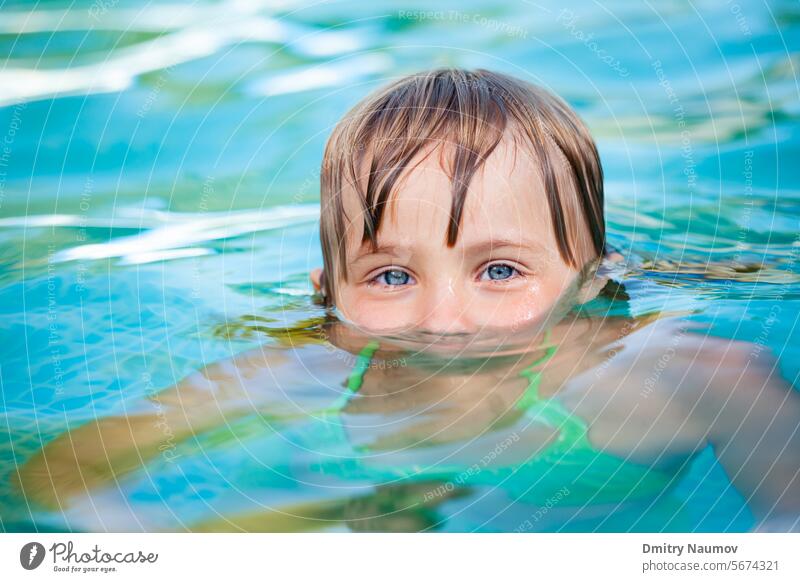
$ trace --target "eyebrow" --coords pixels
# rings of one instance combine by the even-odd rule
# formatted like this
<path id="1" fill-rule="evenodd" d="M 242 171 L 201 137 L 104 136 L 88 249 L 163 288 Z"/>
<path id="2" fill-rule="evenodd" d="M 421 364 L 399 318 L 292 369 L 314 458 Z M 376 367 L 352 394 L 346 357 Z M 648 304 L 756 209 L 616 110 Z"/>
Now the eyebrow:
<path id="1" fill-rule="evenodd" d="M 537 254 L 547 255 L 546 249 L 539 243 L 529 240 L 515 240 L 502 238 L 477 242 L 464 248 L 464 253 L 472 255 L 479 254 L 485 254 L 489 252 L 498 250 L 515 249 L 521 251 L 531 251 Z M 374 248 L 366 241 L 360 248 L 356 257 L 349 264 L 355 264 L 366 258 L 381 255 L 395 256 L 414 254 L 414 246 L 389 244 L 380 244 Z"/>
<path id="2" fill-rule="evenodd" d="M 374 247 L 368 242 L 364 242 L 359 249 L 355 258 L 348 263 L 352 265 L 356 264 L 365 259 L 381 255 L 394 256 L 408 255 L 413 253 L 413 247 L 402 245 L 380 244 Z"/>
<path id="3" fill-rule="evenodd" d="M 490 239 L 492 240 L 482 241 L 466 247 L 465 252 L 475 254 L 486 253 L 495 250 L 515 249 L 529 251 L 539 254 L 545 254 L 546 250 L 541 244 L 527 239 L 522 240 L 500 239 Z"/>

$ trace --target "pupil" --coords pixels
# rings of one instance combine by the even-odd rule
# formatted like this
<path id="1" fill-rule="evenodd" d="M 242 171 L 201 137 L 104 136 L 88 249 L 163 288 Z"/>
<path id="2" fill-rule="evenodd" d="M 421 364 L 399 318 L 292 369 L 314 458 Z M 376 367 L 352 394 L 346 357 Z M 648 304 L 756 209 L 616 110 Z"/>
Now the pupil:
<path id="1" fill-rule="evenodd" d="M 512 268 L 507 265 L 493 265 L 489 267 L 488 273 L 490 278 L 496 280 L 505 279 L 509 278 L 512 274 Z"/>
<path id="2" fill-rule="evenodd" d="M 403 285 L 407 283 L 409 278 L 408 274 L 402 271 L 396 270 L 393 270 L 386 272 L 385 277 L 387 284 L 392 285 Z"/>

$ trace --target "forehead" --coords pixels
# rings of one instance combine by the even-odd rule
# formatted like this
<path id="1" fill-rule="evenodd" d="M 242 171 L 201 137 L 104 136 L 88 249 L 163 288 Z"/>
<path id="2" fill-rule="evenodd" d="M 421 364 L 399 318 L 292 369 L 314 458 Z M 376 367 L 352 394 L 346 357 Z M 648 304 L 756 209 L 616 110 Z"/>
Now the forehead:
<path id="1" fill-rule="evenodd" d="M 511 134 L 506 134 L 496 148 L 479 168 L 471 179 L 458 232 L 457 246 L 488 237 L 498 237 L 533 236 L 546 242 L 553 237 L 548 204 L 538 166 L 528 148 L 519 147 Z M 452 184 L 445 168 L 450 147 L 446 144 L 431 144 L 398 180 L 391 194 L 378 234 L 380 242 L 425 243 L 442 246 L 445 240 L 453 203 Z M 364 228 L 363 208 L 354 188 L 346 188 L 343 193 L 348 252 L 354 252 L 362 247 Z M 368 175 L 364 172 L 361 177 L 364 184 Z"/>

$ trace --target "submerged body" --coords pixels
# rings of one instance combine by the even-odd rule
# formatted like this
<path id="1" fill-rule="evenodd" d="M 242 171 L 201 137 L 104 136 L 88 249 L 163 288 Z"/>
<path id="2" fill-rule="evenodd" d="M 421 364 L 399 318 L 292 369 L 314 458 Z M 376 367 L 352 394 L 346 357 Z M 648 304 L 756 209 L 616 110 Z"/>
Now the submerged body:
<path id="1" fill-rule="evenodd" d="M 674 520 L 673 528 L 687 527 L 681 505 L 668 495 L 698 454 L 711 446 L 759 521 L 797 515 L 800 507 L 796 474 L 800 452 L 793 425 L 800 412 L 800 399 L 765 360 L 748 358 L 747 346 L 709 337 L 677 320 L 610 319 L 600 322 L 570 316 L 524 346 L 493 356 L 451 358 L 389 348 L 336 323 L 326 328 L 331 344 L 319 343 L 293 349 L 259 348 L 207 367 L 157 395 L 158 415 L 144 405 L 138 413 L 89 423 L 55 440 L 21 469 L 19 482 L 27 499 L 49 509 L 117 504 L 100 513 L 116 514 L 126 503 L 126 483 L 147 476 L 149 464 L 167 461 L 188 472 L 192 458 L 212 455 L 224 443 L 249 450 L 244 465 L 231 470 L 259 473 L 261 504 L 269 508 L 252 514 L 235 509 L 223 517 L 198 517 L 179 526 L 199 530 L 237 529 L 266 530 L 325 529 L 344 522 L 352 529 L 421 530 L 441 522 L 434 509 L 472 490 L 531 507 L 530 513 L 549 506 L 548 517 L 524 528 L 578 531 L 652 529 L 657 521 Z M 301 482 L 314 493 L 291 498 L 291 482 Z M 354 489 L 363 500 L 355 523 L 352 518 Z M 430 513 L 425 520 L 408 519 L 409 508 Z M 169 427 L 170 448 L 165 445 L 164 425 Z M 494 529 L 520 529 L 505 522 Z M 624 512 L 634 506 L 634 518 Z"/>

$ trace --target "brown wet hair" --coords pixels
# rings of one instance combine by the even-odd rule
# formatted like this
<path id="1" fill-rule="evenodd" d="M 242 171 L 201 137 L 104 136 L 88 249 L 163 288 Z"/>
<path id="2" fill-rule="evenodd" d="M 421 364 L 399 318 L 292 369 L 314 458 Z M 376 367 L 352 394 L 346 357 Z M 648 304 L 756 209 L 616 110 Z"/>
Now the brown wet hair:
<path id="1" fill-rule="evenodd" d="M 387 203 L 403 177 L 434 150 L 450 155 L 442 164 L 452 183 L 451 221 L 442 242 L 451 247 L 456 243 L 470 180 L 507 133 L 513 138 L 517 151 L 526 151 L 535 158 L 544 185 L 560 255 L 567 264 L 577 269 L 603 253 L 605 241 L 603 209 L 603 172 L 595 143 L 587 127 L 565 101 L 540 87 L 511 76 L 482 69 L 474 70 L 443 68 L 405 76 L 363 99 L 339 121 L 326 144 L 321 171 L 321 216 L 320 231 L 324 263 L 323 295 L 327 305 L 334 304 L 336 280 L 347 280 L 346 239 L 347 219 L 344 212 L 343 191 L 348 188 L 355 189 L 364 212 L 364 241 L 376 247 L 378 234 Z"/>

